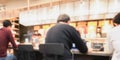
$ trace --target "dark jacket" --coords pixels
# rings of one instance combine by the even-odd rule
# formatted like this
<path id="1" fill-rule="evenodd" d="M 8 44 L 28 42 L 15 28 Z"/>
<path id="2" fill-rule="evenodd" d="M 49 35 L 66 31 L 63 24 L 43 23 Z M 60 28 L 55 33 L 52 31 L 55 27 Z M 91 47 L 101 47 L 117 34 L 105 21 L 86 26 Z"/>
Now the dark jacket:
<path id="1" fill-rule="evenodd" d="M 12 35 L 11 30 L 10 30 L 6 28 L 0 28 L 0 57 L 5 57 L 7 54 L 7 50 L 9 42 L 11 42 L 14 48 L 17 48 L 17 45 L 16 45 Z"/>
<path id="2" fill-rule="evenodd" d="M 80 35 L 75 28 L 71 26 L 66 24 L 61 24 L 59 23 L 57 24 L 50 29 L 49 30 L 47 33 L 45 41 L 45 43 L 63 43 L 65 48 L 65 50 L 64 57 L 67 58 L 71 58 L 72 56 L 71 51 L 70 53 L 70 49 L 72 48 L 72 43 L 75 43 L 76 47 L 78 48 L 81 53 L 85 53 L 89 50 L 88 49 L 86 45 L 81 38 Z"/>

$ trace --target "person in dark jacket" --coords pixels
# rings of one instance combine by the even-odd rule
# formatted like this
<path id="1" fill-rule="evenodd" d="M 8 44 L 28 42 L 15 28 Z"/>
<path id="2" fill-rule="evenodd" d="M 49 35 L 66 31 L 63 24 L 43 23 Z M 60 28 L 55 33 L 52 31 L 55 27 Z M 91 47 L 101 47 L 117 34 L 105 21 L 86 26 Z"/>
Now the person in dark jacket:
<path id="1" fill-rule="evenodd" d="M 75 43 L 76 47 L 77 49 L 78 47 L 78 50 L 82 53 L 87 53 L 88 51 L 88 49 L 85 43 L 85 41 L 84 43 L 80 35 L 77 30 L 73 27 L 69 25 L 70 21 L 70 17 L 68 15 L 64 14 L 63 14 L 59 16 L 57 20 L 57 24 L 49 29 L 46 36 L 45 41 L 45 43 L 63 43 L 65 48 L 64 57 L 63 59 L 66 60 L 72 60 L 72 54 L 70 50 L 72 48 L 72 44 Z"/>
<path id="2" fill-rule="evenodd" d="M 8 20 L 4 20 L 3 22 L 3 26 L 4 27 L 0 28 L 0 60 L 5 60 L 7 56 L 7 51 L 9 42 L 11 42 L 11 43 L 15 49 L 16 47 L 17 49 L 17 46 L 14 40 L 12 33 L 10 29 L 12 25 L 12 23 Z"/>

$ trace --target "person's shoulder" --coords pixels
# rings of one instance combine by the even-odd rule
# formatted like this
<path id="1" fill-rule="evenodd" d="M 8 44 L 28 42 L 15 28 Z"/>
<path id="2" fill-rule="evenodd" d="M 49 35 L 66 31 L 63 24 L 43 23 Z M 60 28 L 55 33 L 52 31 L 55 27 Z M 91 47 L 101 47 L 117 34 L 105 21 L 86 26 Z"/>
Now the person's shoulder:
<path id="1" fill-rule="evenodd" d="M 111 30 L 111 32 L 116 32 L 120 30 L 120 26 L 116 26 L 118 27 L 113 27 Z"/>
<path id="2" fill-rule="evenodd" d="M 68 24 L 57 24 L 60 26 L 68 27 L 72 27 L 72 28 L 74 27 Z"/>
<path id="3" fill-rule="evenodd" d="M 10 29 L 3 27 L 2 30 L 4 30 L 6 32 L 12 31 Z"/>
<path id="4" fill-rule="evenodd" d="M 0 29 L 3 30 L 7 30 L 7 28 L 3 27 L 1 28 Z"/>
<path id="5" fill-rule="evenodd" d="M 106 33 L 108 34 L 109 35 L 119 34 L 120 28 L 120 26 L 116 26 L 118 27 L 114 27 Z"/>
<path id="6" fill-rule="evenodd" d="M 59 23 L 57 24 L 50 29 L 58 28 L 62 29 L 66 30 L 64 29 L 68 30 L 72 30 L 76 29 L 72 26 L 68 24 L 61 24 Z"/>

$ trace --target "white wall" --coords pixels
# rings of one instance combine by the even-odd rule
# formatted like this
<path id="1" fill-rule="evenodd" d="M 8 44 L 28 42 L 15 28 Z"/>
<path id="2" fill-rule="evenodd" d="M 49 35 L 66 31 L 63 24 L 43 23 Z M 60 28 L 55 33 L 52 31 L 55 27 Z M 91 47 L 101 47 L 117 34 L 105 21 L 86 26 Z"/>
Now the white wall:
<path id="1" fill-rule="evenodd" d="M 6 10 L 16 9 L 26 7 L 28 6 L 27 1 L 28 0 L 13 0 L 15 1 L 7 2 L 6 5 Z M 34 6 L 35 5 L 47 3 L 51 1 L 60 1 L 58 0 L 30 0 L 30 6 Z"/>

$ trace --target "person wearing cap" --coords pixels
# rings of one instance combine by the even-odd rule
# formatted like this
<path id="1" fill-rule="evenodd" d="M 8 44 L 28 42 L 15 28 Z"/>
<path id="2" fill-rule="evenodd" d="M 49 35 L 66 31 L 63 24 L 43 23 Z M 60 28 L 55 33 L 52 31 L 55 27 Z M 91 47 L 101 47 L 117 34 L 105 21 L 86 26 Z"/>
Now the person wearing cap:
<path id="1" fill-rule="evenodd" d="M 45 43 L 60 43 L 64 44 L 64 49 L 65 49 L 63 58 L 59 59 L 60 60 L 72 60 L 72 54 L 70 50 L 72 48 L 72 44 L 75 43 L 76 47 L 77 49 L 78 47 L 78 50 L 82 53 L 87 53 L 88 51 L 88 49 L 85 43 L 84 41 L 83 43 L 82 37 L 81 39 L 80 35 L 77 30 L 73 27 L 69 25 L 70 21 L 70 17 L 66 14 L 62 14 L 58 17 L 57 22 L 57 24 L 49 29 L 46 36 L 45 41 Z M 45 56 L 48 57 L 50 56 Z"/>
<path id="2" fill-rule="evenodd" d="M 114 26 L 110 31 L 111 32 L 107 33 L 106 47 L 105 47 L 107 52 L 112 54 L 112 59 L 110 60 L 120 60 L 120 12 L 116 15 L 115 16 L 112 21 Z"/>
<path id="3" fill-rule="evenodd" d="M 16 47 L 17 49 L 17 46 L 14 40 L 11 30 L 12 23 L 8 20 L 4 20 L 3 22 L 3 26 L 4 27 L 0 28 L 0 60 L 6 60 L 7 56 L 7 51 L 9 42 L 11 42 L 11 43 L 15 49 Z"/>

